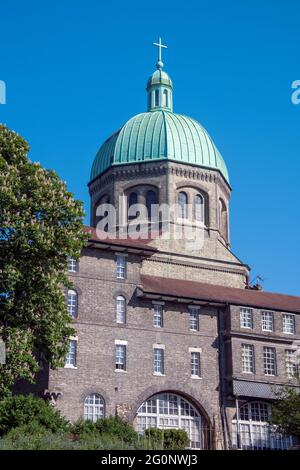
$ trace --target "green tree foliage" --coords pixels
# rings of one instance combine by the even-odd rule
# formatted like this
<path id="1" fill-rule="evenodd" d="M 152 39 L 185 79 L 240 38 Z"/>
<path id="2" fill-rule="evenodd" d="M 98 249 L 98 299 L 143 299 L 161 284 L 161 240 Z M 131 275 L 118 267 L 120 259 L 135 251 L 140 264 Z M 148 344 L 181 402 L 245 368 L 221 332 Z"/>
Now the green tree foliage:
<path id="1" fill-rule="evenodd" d="M 64 288 L 70 285 L 66 273 L 67 260 L 69 256 L 78 258 L 84 244 L 85 236 L 83 229 L 83 205 L 74 199 L 72 194 L 68 192 L 65 184 L 53 171 L 42 168 L 40 164 L 31 162 L 27 156 L 29 148 L 24 139 L 4 126 L 0 124 L 0 336 L 6 344 L 7 359 L 5 365 L 0 365 L 0 398 L 9 395 L 16 380 L 25 379 L 32 382 L 39 367 L 37 356 L 42 355 L 52 368 L 61 366 L 68 347 L 68 338 L 74 332 L 66 307 Z"/>
<path id="2" fill-rule="evenodd" d="M 189 443 L 188 435 L 185 430 L 179 429 L 164 429 L 166 430 L 155 428 L 150 428 L 145 431 L 145 438 L 150 440 L 149 441 L 153 443 L 154 447 L 161 449 L 168 450 L 183 450 L 188 447 Z"/>
<path id="3" fill-rule="evenodd" d="M 299 388 L 285 387 L 278 395 L 278 400 L 273 404 L 272 409 L 272 414 L 270 420 L 270 424 L 275 425 L 279 432 L 300 437 L 300 392 Z"/>
<path id="4" fill-rule="evenodd" d="M 53 432 L 66 431 L 68 428 L 68 423 L 52 405 L 40 398 L 30 395 L 14 395 L 6 398 L 0 401 L 0 435 L 4 435 L 13 429 L 22 426 L 27 426 L 27 431 L 29 434 L 39 432 L 43 433 L 47 431 Z"/>
<path id="5" fill-rule="evenodd" d="M 132 444 L 137 440 L 138 436 L 131 425 L 117 416 L 111 416 L 104 419 L 99 419 L 94 423 L 90 421 L 79 420 L 71 426 L 70 430 L 74 435 L 82 438 L 88 435 L 101 436 L 108 436 L 113 437 L 127 444 Z"/>

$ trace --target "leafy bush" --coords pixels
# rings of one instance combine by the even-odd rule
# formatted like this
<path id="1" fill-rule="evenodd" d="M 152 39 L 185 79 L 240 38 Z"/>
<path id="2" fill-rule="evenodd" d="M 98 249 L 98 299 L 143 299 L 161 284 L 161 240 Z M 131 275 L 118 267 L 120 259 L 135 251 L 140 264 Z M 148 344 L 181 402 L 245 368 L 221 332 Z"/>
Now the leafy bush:
<path id="1" fill-rule="evenodd" d="M 8 397 L 0 401 L 0 436 L 7 433 L 14 428 L 25 425 L 29 423 L 36 423 L 31 425 L 33 426 L 40 427 L 52 432 L 65 431 L 68 426 L 67 422 L 53 406 L 43 400 L 32 395 L 17 395 Z"/>
<path id="2" fill-rule="evenodd" d="M 154 448 L 166 450 L 182 450 L 188 447 L 189 441 L 188 435 L 185 430 L 179 429 L 166 429 L 166 430 L 154 428 L 150 428 L 145 431 L 145 438 L 149 440 Z"/>
<path id="3" fill-rule="evenodd" d="M 96 439 L 99 435 L 103 438 L 104 436 L 111 437 L 127 444 L 132 444 L 136 441 L 138 436 L 131 425 L 126 422 L 119 417 L 110 417 L 98 420 L 94 423 L 89 421 L 80 420 L 70 426 L 70 432 L 76 436 L 81 438 L 94 435 Z"/>

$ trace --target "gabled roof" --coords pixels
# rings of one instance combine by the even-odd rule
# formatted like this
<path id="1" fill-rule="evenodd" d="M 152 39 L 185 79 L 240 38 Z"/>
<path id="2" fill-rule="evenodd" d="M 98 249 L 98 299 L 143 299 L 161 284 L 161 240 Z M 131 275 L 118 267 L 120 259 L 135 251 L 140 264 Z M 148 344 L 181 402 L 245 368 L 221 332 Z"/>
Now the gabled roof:
<path id="1" fill-rule="evenodd" d="M 192 281 L 169 278 L 157 277 L 141 275 L 141 285 L 139 286 L 140 296 L 154 295 L 158 297 L 164 296 L 188 299 L 195 301 L 199 300 L 214 303 L 238 305 L 273 310 L 297 313 L 300 313 L 300 297 L 249 289 L 242 289 L 222 286 Z"/>

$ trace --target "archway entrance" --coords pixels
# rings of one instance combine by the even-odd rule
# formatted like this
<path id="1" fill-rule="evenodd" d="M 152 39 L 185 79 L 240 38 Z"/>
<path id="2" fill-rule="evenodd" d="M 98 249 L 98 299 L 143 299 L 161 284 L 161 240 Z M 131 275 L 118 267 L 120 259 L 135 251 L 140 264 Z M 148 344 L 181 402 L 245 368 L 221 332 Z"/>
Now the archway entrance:
<path id="1" fill-rule="evenodd" d="M 208 437 L 206 420 L 188 400 L 177 394 L 171 393 L 159 393 L 146 400 L 138 409 L 135 421 L 138 432 L 142 433 L 149 428 L 172 429 L 182 429 L 187 432 L 190 442 L 189 447 L 195 449 L 202 449 L 207 448 Z"/>

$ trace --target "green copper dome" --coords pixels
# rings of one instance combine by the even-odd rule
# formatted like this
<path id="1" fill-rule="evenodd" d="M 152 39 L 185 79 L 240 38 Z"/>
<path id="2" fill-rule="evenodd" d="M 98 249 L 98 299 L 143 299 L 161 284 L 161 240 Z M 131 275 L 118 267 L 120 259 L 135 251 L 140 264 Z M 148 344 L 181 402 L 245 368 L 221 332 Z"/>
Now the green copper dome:
<path id="1" fill-rule="evenodd" d="M 190 164 L 219 170 L 229 183 L 229 175 L 223 159 L 206 130 L 196 121 L 188 117 L 167 111 L 159 110 L 136 115 L 127 122 L 123 127 L 104 142 L 97 154 L 92 167 L 91 181 L 113 165 L 118 165 L 159 160 L 172 160 L 182 163 Z"/>
<path id="2" fill-rule="evenodd" d="M 112 166 L 157 161 L 170 160 L 178 162 L 218 170 L 229 184 L 229 175 L 223 159 L 206 130 L 196 121 L 183 115 L 173 113 L 173 84 L 168 74 L 162 70 L 163 64 L 161 57 L 161 49 L 166 48 L 159 37 L 159 42 L 154 44 L 159 47 L 157 69 L 147 81 L 148 112 L 139 114 L 131 118 L 124 126 L 105 141 L 96 155 L 91 172 L 91 181 Z"/>

